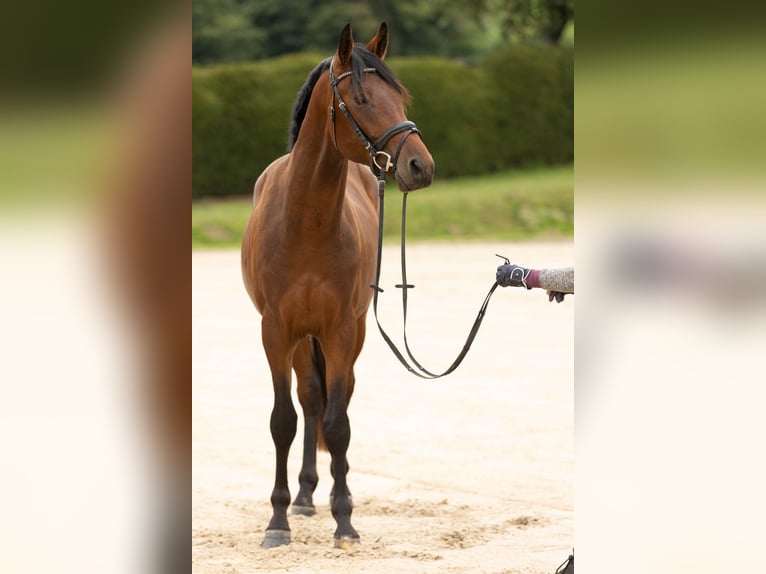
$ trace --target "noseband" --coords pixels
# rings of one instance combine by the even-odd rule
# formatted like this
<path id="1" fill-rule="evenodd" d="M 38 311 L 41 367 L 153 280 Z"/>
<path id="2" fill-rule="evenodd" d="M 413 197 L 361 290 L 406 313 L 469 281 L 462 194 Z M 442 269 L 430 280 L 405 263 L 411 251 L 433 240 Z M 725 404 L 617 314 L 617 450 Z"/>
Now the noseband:
<path id="1" fill-rule="evenodd" d="M 390 170 L 395 173 L 399 155 L 408 137 L 414 133 L 422 136 L 415 123 L 408 120 L 399 123 L 390 128 L 378 138 L 374 140 L 365 132 L 353 116 L 341 96 L 337 87 L 341 80 L 351 75 L 351 71 L 345 72 L 336 77 L 333 70 L 333 62 L 331 62 L 329 69 L 331 87 L 333 92 L 333 102 L 330 109 L 330 117 L 333 127 L 333 138 L 337 150 L 337 143 L 335 127 L 335 99 L 338 103 L 338 107 L 351 124 L 360 140 L 370 155 L 370 169 L 379 179 L 385 177 L 385 173 Z M 390 139 L 401 132 L 406 132 L 400 141 L 393 157 L 383 150 Z M 364 68 L 364 73 L 376 73 L 375 68 Z"/>

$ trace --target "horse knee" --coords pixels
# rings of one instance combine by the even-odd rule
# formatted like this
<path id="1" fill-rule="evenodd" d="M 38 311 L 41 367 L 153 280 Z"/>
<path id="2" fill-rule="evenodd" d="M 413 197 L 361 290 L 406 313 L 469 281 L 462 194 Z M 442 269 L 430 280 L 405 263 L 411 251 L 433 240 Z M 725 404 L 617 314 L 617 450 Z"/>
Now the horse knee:
<path id="1" fill-rule="evenodd" d="M 287 405 L 275 405 L 272 411 L 270 422 L 270 427 L 273 440 L 277 446 L 288 447 L 291 445 L 297 431 L 297 414 L 291 402 Z"/>
<path id="2" fill-rule="evenodd" d="M 332 408 L 328 408 L 323 419 L 323 429 L 326 443 L 329 450 L 332 455 L 345 453 L 348 447 L 350 440 L 350 426 L 348 417 L 345 409 Z"/>

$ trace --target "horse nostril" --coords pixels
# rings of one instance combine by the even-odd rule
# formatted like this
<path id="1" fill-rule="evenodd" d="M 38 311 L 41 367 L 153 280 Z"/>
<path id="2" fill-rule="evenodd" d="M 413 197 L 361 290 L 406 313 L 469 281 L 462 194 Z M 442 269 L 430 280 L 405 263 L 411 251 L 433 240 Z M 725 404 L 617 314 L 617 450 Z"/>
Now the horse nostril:
<path id="1" fill-rule="evenodd" d="M 421 162 L 417 158 L 413 158 L 409 163 L 410 171 L 411 175 L 415 178 L 419 178 L 423 172 L 423 166 Z"/>
<path id="2" fill-rule="evenodd" d="M 409 170 L 409 178 L 404 180 L 404 185 L 410 190 L 419 189 L 427 186 L 432 182 L 433 168 L 433 164 L 427 156 L 419 155 L 408 160 L 406 164 Z"/>

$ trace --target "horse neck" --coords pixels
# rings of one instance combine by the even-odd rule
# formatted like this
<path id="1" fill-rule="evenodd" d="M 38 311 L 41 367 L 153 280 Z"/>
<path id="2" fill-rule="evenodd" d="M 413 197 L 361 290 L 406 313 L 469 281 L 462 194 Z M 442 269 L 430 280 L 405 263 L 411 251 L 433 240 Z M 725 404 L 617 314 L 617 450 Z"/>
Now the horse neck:
<path id="1" fill-rule="evenodd" d="M 346 180 L 348 172 L 348 161 L 337 149 L 332 139 L 329 116 L 330 99 L 328 82 L 320 79 L 313 94 L 298 137 L 292 150 L 289 163 L 287 192 L 293 205 L 299 205 L 300 209 L 294 211 L 297 218 L 303 220 L 310 220 L 312 227 L 330 230 L 339 222 L 345 196 Z"/>

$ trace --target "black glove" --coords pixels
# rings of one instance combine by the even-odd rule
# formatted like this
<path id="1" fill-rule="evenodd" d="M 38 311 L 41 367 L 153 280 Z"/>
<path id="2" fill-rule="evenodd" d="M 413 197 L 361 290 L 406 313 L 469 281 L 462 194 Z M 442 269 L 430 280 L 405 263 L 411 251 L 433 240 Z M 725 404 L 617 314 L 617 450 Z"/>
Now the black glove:
<path id="1" fill-rule="evenodd" d="M 530 273 L 530 269 L 524 268 L 514 264 L 506 264 L 498 267 L 496 274 L 496 279 L 499 285 L 505 287 L 509 286 L 530 288 L 526 284 L 526 279 Z"/>

